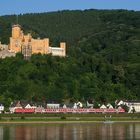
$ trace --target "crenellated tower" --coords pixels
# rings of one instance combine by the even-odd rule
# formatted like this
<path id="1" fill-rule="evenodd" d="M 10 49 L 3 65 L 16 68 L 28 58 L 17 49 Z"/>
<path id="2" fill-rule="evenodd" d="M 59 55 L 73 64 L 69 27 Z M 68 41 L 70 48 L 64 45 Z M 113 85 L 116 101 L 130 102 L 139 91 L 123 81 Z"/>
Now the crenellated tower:
<path id="1" fill-rule="evenodd" d="M 12 28 L 12 38 L 15 39 L 20 38 L 21 34 L 21 26 L 17 24 L 18 25 L 13 25 Z"/>
<path id="2" fill-rule="evenodd" d="M 23 36 L 23 31 L 21 30 L 21 26 L 17 24 L 18 25 L 13 25 L 12 28 L 12 36 L 10 38 L 10 42 L 9 47 L 10 51 L 17 53 L 17 52 L 21 52 L 21 47 Z"/>

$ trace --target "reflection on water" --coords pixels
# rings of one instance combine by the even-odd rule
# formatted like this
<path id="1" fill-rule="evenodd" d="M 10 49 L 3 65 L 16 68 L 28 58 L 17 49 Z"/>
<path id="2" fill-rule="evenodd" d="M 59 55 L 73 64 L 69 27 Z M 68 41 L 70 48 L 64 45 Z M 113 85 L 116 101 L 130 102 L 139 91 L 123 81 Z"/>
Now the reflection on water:
<path id="1" fill-rule="evenodd" d="M 116 123 L 112 124 L 94 123 L 86 123 L 82 124 L 78 123 L 79 124 L 43 124 L 38 125 L 32 124 L 34 125 L 29 124 L 21 125 L 15 125 L 11 124 L 5 125 L 0 125 L 0 140 L 127 140 L 139 140 L 140 138 L 140 123 Z"/>

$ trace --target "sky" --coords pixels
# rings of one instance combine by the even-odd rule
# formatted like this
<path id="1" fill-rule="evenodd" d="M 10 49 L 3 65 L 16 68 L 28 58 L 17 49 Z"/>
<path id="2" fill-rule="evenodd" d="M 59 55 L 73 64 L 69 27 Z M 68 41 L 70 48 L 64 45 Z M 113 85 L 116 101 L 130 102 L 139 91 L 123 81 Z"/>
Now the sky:
<path id="1" fill-rule="evenodd" d="M 0 15 L 7 15 L 16 14 L 31 13 L 35 13 L 46 12 L 62 10 L 77 10 L 82 9 L 80 10 L 87 9 L 124 9 L 140 11 L 140 0 L 0 0 Z"/>

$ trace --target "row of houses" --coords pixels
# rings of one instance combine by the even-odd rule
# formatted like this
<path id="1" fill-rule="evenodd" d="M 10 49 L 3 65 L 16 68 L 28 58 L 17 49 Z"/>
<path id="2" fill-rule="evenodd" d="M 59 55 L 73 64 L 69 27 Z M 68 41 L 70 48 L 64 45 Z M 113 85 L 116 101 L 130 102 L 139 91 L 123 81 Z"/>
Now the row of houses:
<path id="1" fill-rule="evenodd" d="M 116 99 L 115 104 L 116 102 L 117 106 L 122 106 L 123 105 L 127 106 L 129 110 L 128 109 L 128 113 L 132 113 L 135 112 L 140 113 L 140 101 L 128 101 L 130 100 L 124 101 L 123 100 L 117 101 Z"/>
<path id="2" fill-rule="evenodd" d="M 62 109 L 71 108 L 75 109 L 82 108 L 93 108 L 94 106 L 94 104 L 89 104 L 87 100 L 87 104 L 88 103 L 86 107 L 83 107 L 83 106 L 82 102 L 78 101 L 77 103 L 66 104 L 68 105 L 65 104 L 61 105 L 58 103 L 49 103 L 45 104 L 44 102 L 44 104 L 40 104 L 32 103 L 25 101 L 14 101 L 16 102 L 12 103 L 9 109 L 11 113 L 15 113 L 13 112 L 17 109 L 37 109 L 35 110 L 43 108 L 41 109 L 43 109 L 47 108 L 45 109 L 55 109 L 64 108 Z M 114 107 L 109 103 L 106 105 L 102 104 L 99 108 L 100 109 L 114 109 Z"/>
<path id="3" fill-rule="evenodd" d="M 66 105 L 65 104 L 63 105 L 52 103 L 54 104 L 49 103 L 51 104 L 42 104 L 44 105 L 36 104 L 37 105 L 33 104 L 27 103 L 26 104 L 20 101 L 16 102 L 16 104 L 13 103 L 10 108 L 10 112 L 13 113 L 124 113 L 125 111 L 124 109 L 120 107 L 116 108 L 112 108 L 114 107 L 110 104 L 107 105 L 107 107 L 104 105 L 100 106 L 100 108 L 96 108 L 96 109 L 92 107 L 88 108 L 90 107 L 83 107 L 83 104 L 80 102 L 75 103 Z"/>
<path id="4" fill-rule="evenodd" d="M 87 108 L 94 109 L 94 103 L 90 103 L 87 101 L 86 107 L 83 107 L 83 104 L 80 102 L 75 103 L 66 105 L 66 104 L 61 105 L 58 103 L 34 103 L 26 101 L 16 101 L 12 102 L 9 108 L 9 112 L 11 113 L 15 113 L 16 110 L 20 110 L 21 111 L 22 109 L 26 110 L 30 112 L 30 111 L 33 112 L 33 111 L 40 112 L 42 111 L 42 113 L 44 109 L 74 109 Z M 117 101 L 116 99 L 115 103 L 115 107 L 109 103 L 105 105 L 106 104 L 99 105 L 98 109 L 104 110 L 111 109 L 109 110 L 118 109 L 122 109 L 122 106 L 127 106 L 129 110 L 128 109 L 128 113 L 134 113 L 132 112 L 140 113 L 140 101 L 122 101 L 124 100 Z M 4 112 L 4 105 L 0 104 L 0 113 Z"/>

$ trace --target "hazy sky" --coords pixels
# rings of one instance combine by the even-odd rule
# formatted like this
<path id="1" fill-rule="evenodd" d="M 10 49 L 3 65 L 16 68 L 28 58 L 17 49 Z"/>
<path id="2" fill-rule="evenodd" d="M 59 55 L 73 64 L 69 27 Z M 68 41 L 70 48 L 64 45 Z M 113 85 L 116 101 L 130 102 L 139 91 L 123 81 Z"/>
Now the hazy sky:
<path id="1" fill-rule="evenodd" d="M 136 10 L 140 11 L 140 0 L 0 0 L 0 15 L 14 14 L 27 13 L 41 12 L 54 11 L 69 9 L 71 10 L 72 9 L 123 9 Z"/>

